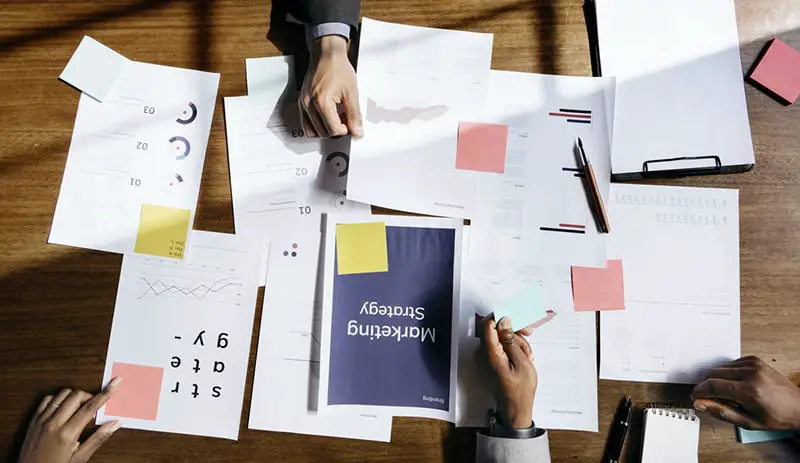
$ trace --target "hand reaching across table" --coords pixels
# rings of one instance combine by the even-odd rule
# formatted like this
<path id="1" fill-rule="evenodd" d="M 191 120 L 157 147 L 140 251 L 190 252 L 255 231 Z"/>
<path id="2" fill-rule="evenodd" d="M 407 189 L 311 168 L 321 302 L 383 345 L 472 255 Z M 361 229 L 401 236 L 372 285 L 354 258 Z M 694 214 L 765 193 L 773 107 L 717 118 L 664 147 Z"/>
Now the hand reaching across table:
<path id="1" fill-rule="evenodd" d="M 330 137 L 350 134 L 356 137 L 363 136 L 362 118 L 359 106 L 356 74 L 347 54 L 347 39 L 338 35 L 328 35 L 315 40 L 310 45 L 311 60 L 304 80 L 299 102 L 300 109 L 306 134 L 311 137 Z M 342 105 L 345 114 L 340 117 L 336 105 Z"/>
<path id="2" fill-rule="evenodd" d="M 120 421 L 106 422 L 82 443 L 78 440 L 82 433 L 94 418 L 97 412 L 114 393 L 120 381 L 115 377 L 103 391 L 94 396 L 84 391 L 65 389 L 54 396 L 46 396 L 38 408 L 29 426 L 19 459 L 19 463 L 85 463 L 111 436 L 120 426 Z"/>
<path id="3" fill-rule="evenodd" d="M 800 389 L 785 376 L 757 357 L 751 356 L 739 359 L 710 371 L 707 379 L 696 386 L 692 393 L 695 409 L 706 412 L 719 419 L 748 429 L 765 430 L 800 430 Z"/>

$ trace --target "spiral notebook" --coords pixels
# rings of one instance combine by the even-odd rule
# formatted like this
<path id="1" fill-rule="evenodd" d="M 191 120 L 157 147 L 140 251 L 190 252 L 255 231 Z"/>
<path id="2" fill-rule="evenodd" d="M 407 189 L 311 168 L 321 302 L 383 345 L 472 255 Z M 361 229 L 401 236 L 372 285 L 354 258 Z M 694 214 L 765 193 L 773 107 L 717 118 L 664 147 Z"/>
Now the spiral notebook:
<path id="1" fill-rule="evenodd" d="M 675 462 L 688 463 L 698 462 L 698 451 L 700 422 L 692 409 L 677 408 L 667 405 L 651 404 L 644 411 L 644 427 L 641 463 Z"/>

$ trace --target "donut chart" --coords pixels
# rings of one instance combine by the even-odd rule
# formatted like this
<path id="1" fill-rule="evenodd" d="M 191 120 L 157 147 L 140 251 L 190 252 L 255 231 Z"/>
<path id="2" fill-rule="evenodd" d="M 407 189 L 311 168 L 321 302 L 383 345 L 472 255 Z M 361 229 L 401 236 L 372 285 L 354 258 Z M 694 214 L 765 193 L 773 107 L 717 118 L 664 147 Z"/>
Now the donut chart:
<path id="1" fill-rule="evenodd" d="M 340 210 L 346 210 L 350 208 L 350 204 L 347 199 L 345 195 L 340 195 L 332 200 L 332 205 L 335 209 Z"/>
<path id="2" fill-rule="evenodd" d="M 188 109 L 184 109 L 182 112 L 181 117 L 178 117 L 176 120 L 179 124 L 186 125 L 190 124 L 195 121 L 198 114 L 198 111 L 196 106 L 191 100 L 188 104 Z"/>
<path id="3" fill-rule="evenodd" d="M 349 155 L 342 152 L 333 152 L 326 157 L 325 164 L 326 171 L 329 175 L 340 178 L 347 176 L 349 168 Z"/>
<path id="4" fill-rule="evenodd" d="M 180 142 L 183 146 L 183 153 L 176 156 L 176 160 L 182 160 L 188 157 L 190 153 L 191 149 L 190 143 L 185 137 L 179 136 L 174 136 L 169 140 L 173 145 L 177 151 L 181 151 L 181 146 L 175 142 Z"/>

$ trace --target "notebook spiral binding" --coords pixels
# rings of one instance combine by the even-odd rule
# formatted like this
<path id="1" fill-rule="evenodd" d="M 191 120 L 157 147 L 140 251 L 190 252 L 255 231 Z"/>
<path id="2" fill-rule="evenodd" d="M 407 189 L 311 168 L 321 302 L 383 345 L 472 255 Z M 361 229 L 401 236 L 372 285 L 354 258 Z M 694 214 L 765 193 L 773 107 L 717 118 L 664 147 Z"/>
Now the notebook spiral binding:
<path id="1" fill-rule="evenodd" d="M 698 420 L 695 411 L 692 409 L 680 407 L 675 405 L 654 403 L 648 403 L 646 409 L 650 413 L 658 414 L 658 415 L 687 420 L 688 421 L 694 421 Z"/>

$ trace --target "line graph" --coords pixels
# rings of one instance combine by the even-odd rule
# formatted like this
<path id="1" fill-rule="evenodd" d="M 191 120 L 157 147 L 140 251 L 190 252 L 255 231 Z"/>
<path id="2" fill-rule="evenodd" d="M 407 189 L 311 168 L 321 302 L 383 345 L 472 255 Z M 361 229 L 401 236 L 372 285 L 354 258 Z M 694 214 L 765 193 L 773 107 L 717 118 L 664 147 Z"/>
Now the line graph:
<path id="1" fill-rule="evenodd" d="M 241 287 L 236 277 L 232 277 L 220 279 L 207 284 L 205 282 L 194 285 L 191 284 L 187 285 L 171 284 L 165 283 L 161 278 L 148 278 L 141 275 L 139 278 L 146 288 L 137 298 L 142 299 L 148 296 L 153 296 L 157 297 L 166 296 L 193 297 L 197 300 L 203 300 L 211 294 L 223 294 L 223 291 L 232 287 Z M 241 294 L 234 294 L 238 296 Z"/>

